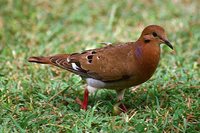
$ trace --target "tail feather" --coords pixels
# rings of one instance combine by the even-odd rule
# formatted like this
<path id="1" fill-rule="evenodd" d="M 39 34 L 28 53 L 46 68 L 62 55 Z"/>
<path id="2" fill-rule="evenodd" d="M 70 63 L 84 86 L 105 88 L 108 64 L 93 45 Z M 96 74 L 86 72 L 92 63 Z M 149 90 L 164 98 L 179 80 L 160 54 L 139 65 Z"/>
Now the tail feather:
<path id="1" fill-rule="evenodd" d="M 35 56 L 28 58 L 28 61 L 31 62 L 43 64 L 50 64 L 61 68 L 67 70 L 76 74 L 85 76 L 87 73 L 87 71 L 81 68 L 80 63 L 78 60 L 75 62 L 71 62 L 71 58 L 70 60 L 71 55 L 69 54 L 56 54 L 58 55 L 44 57 L 42 56 L 37 57 Z"/>
<path id="2" fill-rule="evenodd" d="M 43 57 L 44 56 L 40 56 L 36 57 L 37 56 L 30 57 L 29 56 L 28 61 L 31 62 L 43 64 L 49 64 L 60 67 L 64 69 L 71 69 L 71 65 L 67 60 L 67 58 L 71 55 L 67 54 L 56 54 L 58 55 Z"/>
<path id="3" fill-rule="evenodd" d="M 43 64 L 51 64 L 50 59 L 49 57 L 44 57 L 40 56 L 42 57 L 31 57 L 27 60 L 30 62 L 33 62 Z"/>

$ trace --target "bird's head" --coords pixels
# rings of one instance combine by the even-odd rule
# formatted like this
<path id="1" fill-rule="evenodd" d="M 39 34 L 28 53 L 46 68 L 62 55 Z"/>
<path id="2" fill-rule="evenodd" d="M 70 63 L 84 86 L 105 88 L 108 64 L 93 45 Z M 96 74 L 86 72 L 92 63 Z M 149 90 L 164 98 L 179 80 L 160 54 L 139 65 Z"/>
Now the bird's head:
<path id="1" fill-rule="evenodd" d="M 169 41 L 168 42 L 167 36 L 164 29 L 161 27 L 157 25 L 150 25 L 146 27 L 143 31 L 140 37 L 140 41 L 141 40 L 145 43 L 149 43 L 154 42 L 155 44 L 159 44 L 163 43 L 167 45 L 172 49 L 173 49 L 173 47 Z"/>

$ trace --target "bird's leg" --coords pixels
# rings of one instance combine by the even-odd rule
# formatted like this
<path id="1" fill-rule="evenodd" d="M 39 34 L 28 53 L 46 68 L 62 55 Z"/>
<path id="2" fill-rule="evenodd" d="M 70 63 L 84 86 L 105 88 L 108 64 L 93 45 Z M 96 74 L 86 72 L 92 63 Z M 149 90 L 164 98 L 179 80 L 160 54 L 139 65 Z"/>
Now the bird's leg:
<path id="1" fill-rule="evenodd" d="M 123 90 L 118 90 L 117 93 L 118 97 L 117 95 L 117 101 L 119 105 L 118 107 L 120 108 L 123 113 L 124 111 L 124 113 L 128 111 L 125 105 L 121 102 L 124 97 L 125 89 L 121 89 Z"/>
<path id="2" fill-rule="evenodd" d="M 86 110 L 87 110 L 88 100 L 89 92 L 87 88 L 85 88 L 84 93 L 84 98 L 82 102 L 79 98 L 76 98 L 76 102 L 81 106 L 81 109 Z"/>
<path id="3" fill-rule="evenodd" d="M 81 107 L 83 110 L 87 110 L 88 103 L 88 99 L 89 93 L 88 89 L 86 88 L 84 92 L 84 98 L 83 103 Z"/>

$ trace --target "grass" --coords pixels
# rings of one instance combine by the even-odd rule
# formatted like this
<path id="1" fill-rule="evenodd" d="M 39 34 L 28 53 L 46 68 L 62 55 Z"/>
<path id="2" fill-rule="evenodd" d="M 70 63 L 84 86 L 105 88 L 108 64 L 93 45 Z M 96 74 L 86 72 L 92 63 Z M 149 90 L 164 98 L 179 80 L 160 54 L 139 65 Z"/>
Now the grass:
<path id="1" fill-rule="evenodd" d="M 143 0 L 111 1 L 113 0 L 104 1 L 82 0 L 57 0 L 53 1 L 43 0 L 0 0 L 0 132 L 189 132 L 191 133 L 200 131 L 200 69 L 200 49 L 199 45 L 200 37 L 200 11 L 197 5 L 200 4 L 198 0 L 190 1 L 182 0 L 166 1 L 153 0 L 148 2 Z M 160 62 L 159 67 L 153 77 L 147 82 L 143 84 L 135 91 L 127 90 L 124 99 L 129 110 L 128 113 L 115 116 L 112 112 L 116 99 L 116 92 L 109 90 L 100 90 L 95 95 L 90 97 L 89 109 L 86 112 L 81 110 L 78 105 L 73 102 L 76 97 L 82 97 L 83 93 L 84 84 L 79 77 L 63 70 L 53 67 L 28 63 L 27 58 L 33 55 L 52 55 L 58 53 L 70 53 L 98 47 L 102 47 L 98 42 L 134 41 L 138 38 L 143 28 L 151 24 L 157 24 L 165 27 L 169 38 L 175 49 L 173 52 L 166 46 L 162 46 L 162 58 Z"/>

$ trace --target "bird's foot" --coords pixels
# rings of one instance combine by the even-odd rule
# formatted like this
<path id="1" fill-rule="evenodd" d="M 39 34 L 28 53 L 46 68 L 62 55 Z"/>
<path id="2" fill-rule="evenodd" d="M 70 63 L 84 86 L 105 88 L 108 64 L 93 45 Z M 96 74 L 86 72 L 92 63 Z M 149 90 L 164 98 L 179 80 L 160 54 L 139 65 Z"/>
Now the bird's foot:
<path id="1" fill-rule="evenodd" d="M 86 110 L 87 110 L 88 103 L 88 99 L 89 93 L 87 89 L 85 89 L 84 94 L 84 100 L 82 101 L 77 97 L 75 101 L 77 102 L 75 103 L 78 103 L 81 107 L 81 109 Z"/>
<path id="2" fill-rule="evenodd" d="M 114 115 L 118 115 L 123 112 L 124 113 L 128 112 L 127 108 L 126 107 L 123 103 L 119 102 L 117 103 L 113 106 L 113 113 Z"/>
<path id="3" fill-rule="evenodd" d="M 127 108 L 126 107 L 122 102 L 119 106 L 119 109 L 123 112 L 125 113 L 128 112 Z"/>
<path id="4" fill-rule="evenodd" d="M 82 101 L 77 97 L 75 101 L 77 101 L 75 102 L 81 106 L 81 109 L 86 110 L 87 110 L 87 105 L 82 102 L 84 101 Z"/>

